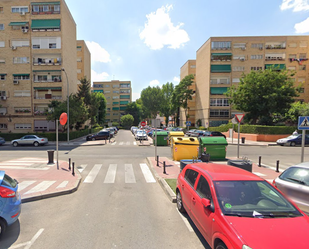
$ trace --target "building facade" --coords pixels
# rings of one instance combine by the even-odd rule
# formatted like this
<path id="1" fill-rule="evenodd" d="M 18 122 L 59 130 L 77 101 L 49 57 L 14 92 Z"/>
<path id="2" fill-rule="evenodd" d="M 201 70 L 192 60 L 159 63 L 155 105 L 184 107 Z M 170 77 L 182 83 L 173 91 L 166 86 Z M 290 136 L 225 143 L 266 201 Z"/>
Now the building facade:
<path id="1" fill-rule="evenodd" d="M 84 78 L 85 77 L 91 84 L 91 55 L 89 50 L 84 40 L 77 40 L 77 80 L 78 78 L 77 84 L 80 84 L 80 79 Z"/>
<path id="2" fill-rule="evenodd" d="M 48 104 L 53 100 L 57 100 L 62 101 L 66 100 L 68 93 L 75 93 L 77 90 L 77 78 L 76 25 L 72 16 L 64 0 L 56 1 L 41 0 L 37 1 L 21 0 L 9 0 L 0 2 L 0 112 L 0 131 L 18 133 L 18 132 L 49 131 L 55 130 L 55 122 L 46 122 L 46 114 L 48 111 Z"/>
<path id="3" fill-rule="evenodd" d="M 217 126 L 223 123 L 227 123 L 234 115 L 241 112 L 232 109 L 227 98 L 224 94 L 233 85 L 237 85 L 240 81 L 242 74 L 247 74 L 254 70 L 263 70 L 273 66 L 279 69 L 285 69 L 292 70 L 296 72 L 293 78 L 296 87 L 302 84 L 300 95 L 297 100 L 309 102 L 309 71 L 308 67 L 309 41 L 309 36 L 261 36 L 257 37 L 211 37 L 196 51 L 196 90 L 195 99 L 196 103 L 195 120 L 201 120 L 203 126 L 207 127 L 212 126 Z"/>
<path id="4" fill-rule="evenodd" d="M 120 122 L 120 118 L 125 114 L 126 105 L 132 102 L 132 94 L 131 81 L 125 81 L 113 80 L 111 81 L 93 82 L 93 92 L 99 92 L 103 93 L 106 99 L 107 103 L 106 122 Z"/>

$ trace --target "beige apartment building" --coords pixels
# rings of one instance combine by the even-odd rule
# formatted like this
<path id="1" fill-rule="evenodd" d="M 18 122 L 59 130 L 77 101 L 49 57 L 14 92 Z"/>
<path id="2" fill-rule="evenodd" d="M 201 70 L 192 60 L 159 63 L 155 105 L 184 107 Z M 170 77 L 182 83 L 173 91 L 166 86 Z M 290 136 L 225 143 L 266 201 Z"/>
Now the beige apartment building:
<path id="1" fill-rule="evenodd" d="M 120 118 L 125 114 L 126 105 L 132 102 L 132 92 L 131 81 L 125 81 L 113 80 L 111 81 L 93 82 L 93 92 L 99 92 L 103 93 L 106 99 L 107 103 L 106 122 L 120 122 Z"/>
<path id="2" fill-rule="evenodd" d="M 85 77 L 90 83 L 91 81 L 91 55 L 89 50 L 84 40 L 77 40 L 77 76 L 78 82 L 76 83 L 80 84 L 80 79 L 81 79 Z"/>
<path id="3" fill-rule="evenodd" d="M 195 126 L 196 119 L 195 118 L 196 104 L 195 97 L 195 93 L 192 99 L 188 101 L 188 107 L 187 114 L 188 118 L 186 119 L 185 111 L 182 108 L 180 111 L 180 126 L 186 126 L 186 121 L 187 121 L 191 122 L 191 126 Z M 196 60 L 189 60 L 181 67 L 180 72 L 180 80 L 181 80 L 186 76 L 192 74 L 195 76 L 196 76 Z M 197 91 L 196 90 L 195 84 L 196 86 L 195 79 L 194 79 L 192 84 L 190 87 L 193 91 Z"/>
<path id="4" fill-rule="evenodd" d="M 0 131 L 5 133 L 10 132 L 18 133 L 19 132 L 50 131 L 55 130 L 55 122 L 46 122 L 46 114 L 48 111 L 48 104 L 53 100 L 57 100 L 62 101 L 66 100 L 68 93 L 75 93 L 77 90 L 77 59 L 76 24 L 64 0 L 53 1 L 47 0 L 6 0 L 0 2 L 0 106 Z"/>
<path id="5" fill-rule="evenodd" d="M 227 122 L 236 114 L 241 112 L 232 109 L 228 102 L 228 98 L 224 95 L 231 86 L 239 83 L 243 73 L 248 74 L 252 70 L 262 70 L 274 66 L 279 69 L 286 69 L 295 71 L 296 73 L 293 77 L 296 86 L 302 85 L 300 95 L 297 100 L 309 102 L 309 70 L 308 66 L 309 42 L 309 36 L 255 36 L 250 37 L 211 37 L 196 51 L 196 94 L 195 99 L 196 103 L 195 112 L 195 121 L 200 119 L 205 127 L 216 126 Z"/>

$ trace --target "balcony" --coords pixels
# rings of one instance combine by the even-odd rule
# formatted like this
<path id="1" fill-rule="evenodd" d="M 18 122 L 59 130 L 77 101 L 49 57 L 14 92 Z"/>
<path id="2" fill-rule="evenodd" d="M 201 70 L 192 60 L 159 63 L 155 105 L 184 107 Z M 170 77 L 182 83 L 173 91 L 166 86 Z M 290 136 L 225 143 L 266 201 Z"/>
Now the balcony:
<path id="1" fill-rule="evenodd" d="M 231 61 L 232 57 L 232 54 L 230 53 L 212 53 L 211 56 L 211 61 Z"/>
<path id="2" fill-rule="evenodd" d="M 36 66 L 58 66 L 62 64 L 61 58 L 33 58 L 33 65 Z"/>
<path id="3" fill-rule="evenodd" d="M 280 61 L 285 60 L 285 54 L 265 54 L 265 61 Z"/>
<path id="4" fill-rule="evenodd" d="M 266 43 L 265 45 L 265 49 L 286 49 L 286 44 L 285 42 L 281 43 L 276 42 L 272 43 Z"/>

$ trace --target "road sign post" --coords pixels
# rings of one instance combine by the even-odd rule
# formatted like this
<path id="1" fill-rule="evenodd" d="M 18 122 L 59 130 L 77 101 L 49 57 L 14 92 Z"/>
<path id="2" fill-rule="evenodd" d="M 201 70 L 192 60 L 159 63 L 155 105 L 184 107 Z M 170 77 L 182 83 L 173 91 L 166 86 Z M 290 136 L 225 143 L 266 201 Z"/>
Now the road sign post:
<path id="1" fill-rule="evenodd" d="M 298 129 L 301 130 L 302 130 L 302 139 L 301 158 L 301 162 L 304 162 L 304 154 L 305 142 L 306 130 L 309 130 L 309 116 L 299 116 L 298 121 Z"/>
<path id="2" fill-rule="evenodd" d="M 235 114 L 235 116 L 238 122 L 238 137 L 237 152 L 237 158 L 239 158 L 239 152 L 240 136 L 240 124 L 245 114 Z"/>

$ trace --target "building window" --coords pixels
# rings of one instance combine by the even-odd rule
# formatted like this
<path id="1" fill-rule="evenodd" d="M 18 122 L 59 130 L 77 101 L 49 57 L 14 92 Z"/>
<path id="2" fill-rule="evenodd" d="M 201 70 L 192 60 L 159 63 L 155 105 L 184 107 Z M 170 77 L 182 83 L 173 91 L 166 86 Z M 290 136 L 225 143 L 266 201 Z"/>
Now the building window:
<path id="1" fill-rule="evenodd" d="M 82 58 L 77 58 L 77 62 L 82 62 Z"/>
<path id="2" fill-rule="evenodd" d="M 110 91 L 106 91 L 108 90 L 104 91 L 104 93 L 110 93 Z"/>
<path id="3" fill-rule="evenodd" d="M 232 81 L 234 83 L 239 83 L 240 81 L 240 79 L 238 78 L 233 78 Z"/>
<path id="4" fill-rule="evenodd" d="M 290 66 L 286 69 L 290 70 L 294 70 L 295 72 L 296 68 L 295 66 Z"/>
<path id="5" fill-rule="evenodd" d="M 297 43 L 290 43 L 288 46 L 292 48 L 296 48 L 297 47 Z"/>
<path id="6" fill-rule="evenodd" d="M 120 84 L 120 88 L 130 88 L 130 84 Z"/>
<path id="7" fill-rule="evenodd" d="M 14 57 L 13 60 L 13 64 L 26 64 L 30 62 L 29 57 Z"/>
<path id="8" fill-rule="evenodd" d="M 305 78 L 298 78 L 298 82 L 306 83 L 305 82 Z"/>
<path id="9" fill-rule="evenodd" d="M 230 115 L 229 114 L 229 110 L 221 109 L 210 109 L 210 117 L 227 117 L 227 119 Z"/>
<path id="10" fill-rule="evenodd" d="M 113 96 L 113 99 L 119 99 L 119 96 Z"/>
<path id="11" fill-rule="evenodd" d="M 299 65 L 299 71 L 301 71 L 306 70 L 306 65 Z"/>
<path id="12" fill-rule="evenodd" d="M 24 13 L 29 12 L 29 10 L 27 6 L 15 6 L 11 8 L 11 12 L 14 13 L 19 13 L 26 12 Z"/>
<path id="13" fill-rule="evenodd" d="M 119 88 L 119 85 L 113 85 L 113 88 Z"/>
<path id="14" fill-rule="evenodd" d="M 0 129 L 7 129 L 7 124 L 1 123 L 0 124 Z"/>
<path id="15" fill-rule="evenodd" d="M 244 71 L 245 69 L 245 67 L 241 67 L 239 66 L 237 67 L 233 67 L 233 71 Z"/>
<path id="16" fill-rule="evenodd" d="M 2 74 L 0 74 L 0 80 L 6 80 L 6 75 Z"/>
<path id="17" fill-rule="evenodd" d="M 24 123 L 23 125 L 23 123 L 19 124 L 18 124 L 19 123 L 15 124 L 15 129 L 31 129 L 31 124 Z"/>
<path id="18" fill-rule="evenodd" d="M 289 59 L 296 59 L 297 57 L 297 55 L 295 54 L 289 54 Z"/>
<path id="19" fill-rule="evenodd" d="M 263 43 L 252 43 L 251 46 L 251 48 L 254 48 L 263 49 Z"/>
<path id="20" fill-rule="evenodd" d="M 5 63 L 5 59 L 4 58 L 0 58 L 0 63 Z"/>
<path id="21" fill-rule="evenodd" d="M 243 50 L 247 49 L 246 48 L 246 43 L 234 43 L 233 46 L 233 48 L 239 48 Z"/>
<path id="22" fill-rule="evenodd" d="M 120 90 L 120 93 L 130 93 L 130 90 Z"/>
<path id="23" fill-rule="evenodd" d="M 43 12 L 48 12 L 50 9 L 48 5 L 43 5 Z"/>
<path id="24" fill-rule="evenodd" d="M 103 85 L 101 84 L 94 84 L 93 87 L 96 88 L 103 88 Z"/>
<path id="25" fill-rule="evenodd" d="M 0 24 L 0 30 L 4 30 L 4 24 Z"/>
<path id="26" fill-rule="evenodd" d="M 306 53 L 300 53 L 299 55 L 299 59 L 306 59 Z"/>
<path id="27" fill-rule="evenodd" d="M 252 72 L 253 71 L 257 71 L 262 70 L 262 67 L 251 67 Z"/>
<path id="28" fill-rule="evenodd" d="M 56 49 L 57 47 L 56 48 L 56 43 L 49 43 L 49 49 Z"/>
<path id="29" fill-rule="evenodd" d="M 211 98 L 210 101 L 210 106 L 229 106 L 229 103 L 227 98 Z"/>
<path id="30" fill-rule="evenodd" d="M 111 86 L 107 84 L 103 86 L 106 88 L 109 88 Z"/>
<path id="31" fill-rule="evenodd" d="M 117 90 L 113 91 L 113 93 L 120 93 L 118 92 L 120 91 Z"/>
<path id="32" fill-rule="evenodd" d="M 251 55 L 251 59 L 254 59 L 252 60 L 257 59 L 263 59 L 263 55 Z"/>
<path id="33" fill-rule="evenodd" d="M 15 90 L 14 93 L 14 97 L 30 97 L 31 95 L 30 90 Z"/>
<path id="34" fill-rule="evenodd" d="M 214 50 L 224 50 L 231 49 L 231 42 L 229 41 L 214 41 L 213 43 L 212 41 L 211 48 Z"/>
<path id="35" fill-rule="evenodd" d="M 3 13 L 3 7 L 0 7 L 0 13 Z"/>
<path id="36" fill-rule="evenodd" d="M 0 41 L 0 47 L 5 47 L 5 42 L 4 41 Z"/>
<path id="37" fill-rule="evenodd" d="M 29 80 L 30 79 L 30 75 L 14 75 L 13 79 L 14 77 L 14 80 Z"/>
<path id="38" fill-rule="evenodd" d="M 307 47 L 307 41 L 301 41 L 300 43 L 300 47 Z"/>
<path id="39" fill-rule="evenodd" d="M 299 93 L 304 93 L 304 88 L 299 88 Z"/>

